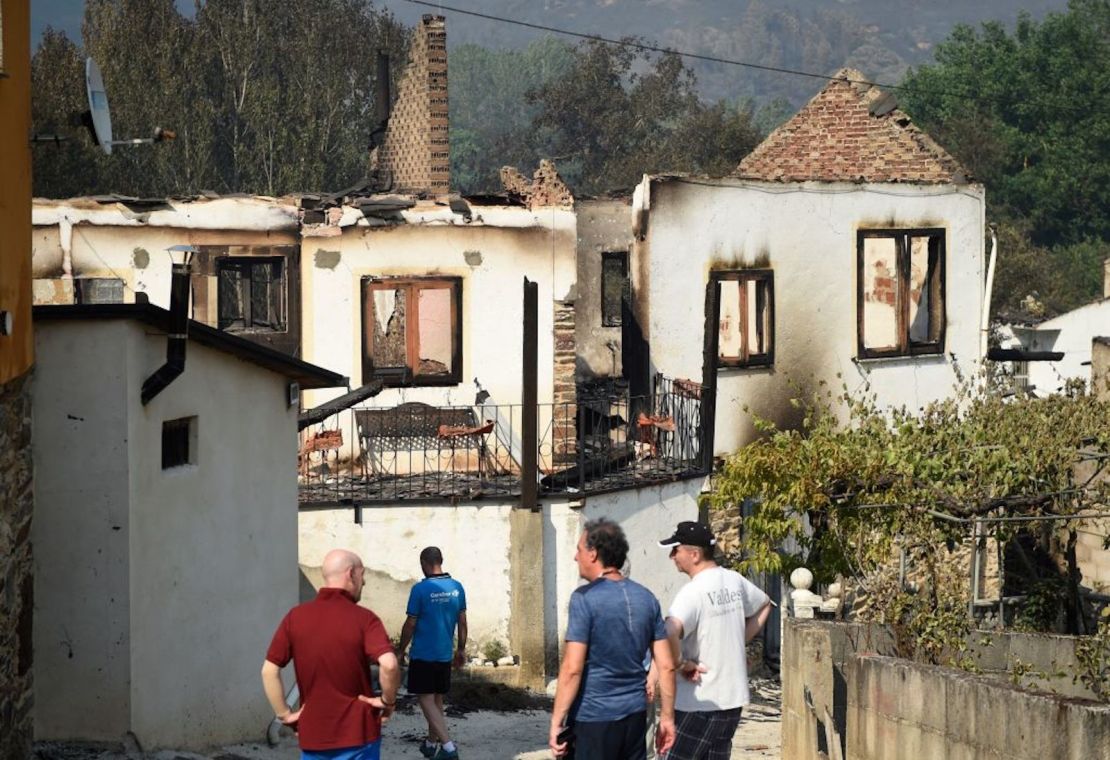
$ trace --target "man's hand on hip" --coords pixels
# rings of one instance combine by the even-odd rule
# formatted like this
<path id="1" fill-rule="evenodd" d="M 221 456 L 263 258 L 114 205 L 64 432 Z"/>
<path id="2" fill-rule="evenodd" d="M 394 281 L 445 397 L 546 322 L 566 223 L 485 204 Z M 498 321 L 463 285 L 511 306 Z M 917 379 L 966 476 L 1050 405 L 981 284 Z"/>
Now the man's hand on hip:
<path id="1" fill-rule="evenodd" d="M 396 703 L 385 703 L 380 696 L 374 696 L 370 697 L 363 695 L 359 695 L 358 700 L 367 704 L 381 712 L 380 718 L 382 725 L 385 725 L 391 717 L 395 709 Z"/>

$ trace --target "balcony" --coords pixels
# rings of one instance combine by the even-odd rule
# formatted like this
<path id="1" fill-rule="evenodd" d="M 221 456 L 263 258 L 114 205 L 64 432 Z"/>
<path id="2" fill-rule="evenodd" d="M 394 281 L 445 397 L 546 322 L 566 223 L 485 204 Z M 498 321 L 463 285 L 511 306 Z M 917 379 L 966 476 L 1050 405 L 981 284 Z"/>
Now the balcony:
<path id="1" fill-rule="evenodd" d="M 407 402 L 396 407 L 358 406 L 337 413 L 301 432 L 299 466 L 299 501 L 304 508 L 426 500 L 512 499 L 521 496 L 524 406 L 515 404 L 437 407 Z M 674 481 L 705 474 L 703 452 L 702 388 L 694 382 L 668 379 L 656 377 L 651 395 L 630 396 L 617 385 L 591 391 L 580 388 L 575 404 L 539 404 L 534 410 L 537 420 L 537 470 L 534 474 L 540 496 L 587 495 Z"/>

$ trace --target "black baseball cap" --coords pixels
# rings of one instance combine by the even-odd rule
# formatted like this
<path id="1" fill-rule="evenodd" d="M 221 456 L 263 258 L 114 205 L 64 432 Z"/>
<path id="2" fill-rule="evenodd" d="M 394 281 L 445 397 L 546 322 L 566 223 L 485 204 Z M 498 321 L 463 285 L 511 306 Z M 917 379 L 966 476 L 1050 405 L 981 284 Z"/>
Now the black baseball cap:
<path id="1" fill-rule="evenodd" d="M 688 545 L 709 548 L 715 545 L 715 538 L 708 527 L 700 523 L 692 521 L 683 521 L 678 524 L 673 535 L 659 542 L 660 546 Z"/>

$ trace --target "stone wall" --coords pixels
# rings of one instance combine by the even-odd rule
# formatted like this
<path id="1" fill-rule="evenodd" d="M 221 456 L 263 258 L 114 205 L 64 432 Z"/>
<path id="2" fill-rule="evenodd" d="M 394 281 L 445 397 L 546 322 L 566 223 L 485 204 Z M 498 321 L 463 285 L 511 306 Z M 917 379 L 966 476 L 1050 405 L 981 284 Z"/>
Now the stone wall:
<path id="1" fill-rule="evenodd" d="M 556 301 L 554 305 L 554 368 L 553 457 L 556 465 L 575 460 L 576 452 L 577 407 L 576 402 L 576 351 L 575 330 L 576 318 L 574 301 Z"/>
<path id="2" fill-rule="evenodd" d="M 397 98 L 391 111 L 385 136 L 378 157 L 378 168 L 389 172 L 397 190 L 435 194 L 449 193 L 448 88 L 445 19 L 441 16 L 425 15 L 414 30 L 408 63 L 399 80 Z"/>
<path id="3" fill-rule="evenodd" d="M 32 626 L 33 592 L 32 556 L 30 537 L 33 501 L 32 488 L 30 372 L 0 385 L 0 531 L 0 760 L 22 760 L 29 756 L 32 736 Z"/>

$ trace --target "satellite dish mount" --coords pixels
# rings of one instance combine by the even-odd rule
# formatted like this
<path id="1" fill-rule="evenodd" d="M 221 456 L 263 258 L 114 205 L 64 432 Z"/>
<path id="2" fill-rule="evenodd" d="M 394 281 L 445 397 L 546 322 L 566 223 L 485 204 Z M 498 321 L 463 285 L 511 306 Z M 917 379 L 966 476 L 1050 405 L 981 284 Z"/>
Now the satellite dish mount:
<path id="1" fill-rule="evenodd" d="M 176 135 L 172 130 L 157 127 L 150 138 L 135 138 L 119 140 L 113 138 L 110 109 L 107 95 L 99 68 L 93 58 L 89 57 L 86 61 L 85 73 L 87 97 L 89 108 L 82 116 L 82 122 L 90 131 L 94 141 L 106 154 L 111 155 L 114 146 L 152 144 L 174 139 Z"/>

